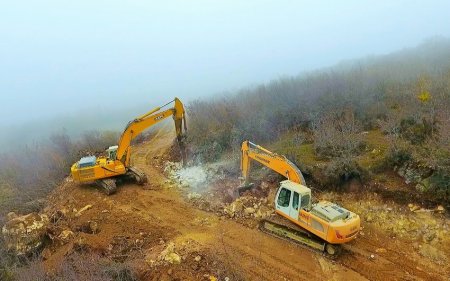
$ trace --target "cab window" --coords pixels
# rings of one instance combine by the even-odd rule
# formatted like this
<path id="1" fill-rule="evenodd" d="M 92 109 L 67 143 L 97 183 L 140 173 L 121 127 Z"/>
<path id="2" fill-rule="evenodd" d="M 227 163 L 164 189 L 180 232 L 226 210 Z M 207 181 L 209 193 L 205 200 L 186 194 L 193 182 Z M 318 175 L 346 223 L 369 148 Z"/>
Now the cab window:
<path id="1" fill-rule="evenodd" d="M 310 195 L 308 194 L 304 194 L 303 196 L 302 194 L 301 201 L 301 206 L 304 210 L 305 209 L 309 208 L 310 202 Z"/>
<path id="2" fill-rule="evenodd" d="M 282 207 L 288 207 L 290 202 L 291 191 L 285 188 L 282 188 L 282 190 L 280 192 L 277 203 Z"/>
<path id="3" fill-rule="evenodd" d="M 296 192 L 294 192 L 293 199 L 293 209 L 298 210 L 299 204 L 299 194 Z"/>

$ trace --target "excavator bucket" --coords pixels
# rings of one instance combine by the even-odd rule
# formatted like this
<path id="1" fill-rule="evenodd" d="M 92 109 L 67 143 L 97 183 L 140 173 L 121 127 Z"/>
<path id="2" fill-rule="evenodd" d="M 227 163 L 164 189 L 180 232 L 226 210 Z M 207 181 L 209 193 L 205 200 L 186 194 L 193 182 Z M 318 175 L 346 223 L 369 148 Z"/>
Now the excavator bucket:
<path id="1" fill-rule="evenodd" d="M 253 189 L 251 188 L 254 188 L 254 183 L 248 183 L 250 184 L 245 184 L 238 187 L 239 188 L 233 189 L 228 191 L 229 194 L 232 198 L 234 200 L 240 197 L 243 192 Z"/>

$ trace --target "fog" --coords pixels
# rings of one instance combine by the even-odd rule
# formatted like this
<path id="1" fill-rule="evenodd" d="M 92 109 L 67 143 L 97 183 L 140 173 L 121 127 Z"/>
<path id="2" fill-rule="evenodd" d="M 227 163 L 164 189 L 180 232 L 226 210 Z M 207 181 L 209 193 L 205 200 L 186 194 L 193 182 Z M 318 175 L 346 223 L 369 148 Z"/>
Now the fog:
<path id="1" fill-rule="evenodd" d="M 319 1 L 222 1 L 60 1 L 2 1 L 0 13 L 0 127 L 4 127 L 0 139 L 3 149 L 11 146 L 11 133 L 25 142 L 42 136 L 39 132 L 56 131 L 65 128 L 70 131 L 97 128 L 117 129 L 123 127 L 129 118 L 177 96 L 186 102 L 196 98 L 225 92 L 266 82 L 284 75 L 296 75 L 303 72 L 333 65 L 343 60 L 386 53 L 419 44 L 425 39 L 436 36 L 450 37 L 450 1 Z"/>

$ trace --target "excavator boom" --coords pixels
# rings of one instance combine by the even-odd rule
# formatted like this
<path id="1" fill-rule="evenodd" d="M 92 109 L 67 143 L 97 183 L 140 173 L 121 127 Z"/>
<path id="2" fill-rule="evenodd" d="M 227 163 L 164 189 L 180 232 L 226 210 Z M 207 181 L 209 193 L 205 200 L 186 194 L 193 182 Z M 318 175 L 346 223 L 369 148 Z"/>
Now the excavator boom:
<path id="1" fill-rule="evenodd" d="M 251 160 L 254 160 L 276 172 L 282 175 L 288 179 L 299 184 L 306 185 L 303 175 L 296 165 L 287 159 L 285 156 L 279 155 L 249 141 L 245 141 L 242 143 L 241 152 L 242 153 L 241 160 L 241 167 L 242 175 L 245 180 L 245 185 L 249 185 L 249 174 L 251 166 Z"/>
<path id="2" fill-rule="evenodd" d="M 186 131 L 185 114 L 183 105 L 179 99 L 175 98 L 174 100 L 164 106 L 158 107 L 139 117 L 130 122 L 129 122 L 121 136 L 118 145 L 116 159 L 122 161 L 127 168 L 129 165 L 130 147 L 131 141 L 146 129 L 160 122 L 169 117 L 173 116 L 177 138 L 180 142 L 183 131 L 183 121 L 184 123 L 184 128 Z M 160 110 L 163 108 L 174 101 L 174 107 L 163 111 Z"/>

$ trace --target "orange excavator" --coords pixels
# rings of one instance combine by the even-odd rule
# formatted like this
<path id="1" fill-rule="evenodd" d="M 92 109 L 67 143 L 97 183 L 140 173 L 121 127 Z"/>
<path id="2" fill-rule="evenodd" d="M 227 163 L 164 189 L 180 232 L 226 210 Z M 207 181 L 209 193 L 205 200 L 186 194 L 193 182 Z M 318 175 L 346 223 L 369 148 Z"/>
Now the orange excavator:
<path id="1" fill-rule="evenodd" d="M 78 182 L 94 182 L 101 186 L 108 195 L 112 194 L 117 191 L 116 180 L 120 178 L 127 178 L 133 180 L 139 184 L 143 184 L 147 182 L 147 176 L 136 167 L 130 166 L 131 146 L 131 141 L 146 129 L 158 123 L 167 118 L 172 117 L 174 121 L 177 139 L 181 147 L 182 155 L 184 159 L 182 143 L 183 133 L 183 122 L 184 124 L 184 131 L 186 131 L 185 111 L 183 105 L 179 99 L 175 98 L 174 100 L 162 106 L 153 109 L 147 113 L 129 122 L 121 136 L 118 145 L 110 146 L 106 151 L 107 157 L 100 157 L 90 156 L 81 158 L 78 162 L 74 163 L 71 168 L 71 174 L 73 179 Z M 173 107 L 166 109 L 164 108 L 173 102 Z"/>
<path id="2" fill-rule="evenodd" d="M 241 192 L 251 188 L 249 177 L 251 162 L 255 161 L 284 176 L 288 179 L 280 182 L 276 195 L 274 205 L 277 216 L 262 220 L 260 226 L 261 230 L 272 235 L 310 246 L 321 251 L 325 251 L 332 256 L 340 249 L 339 245 L 346 243 L 356 238 L 360 228 L 360 216 L 332 202 L 322 201 L 312 204 L 311 189 L 307 187 L 303 176 L 299 168 L 284 156 L 279 155 L 249 141 L 243 141 L 241 151 L 241 170 L 244 182 L 238 190 Z"/>

